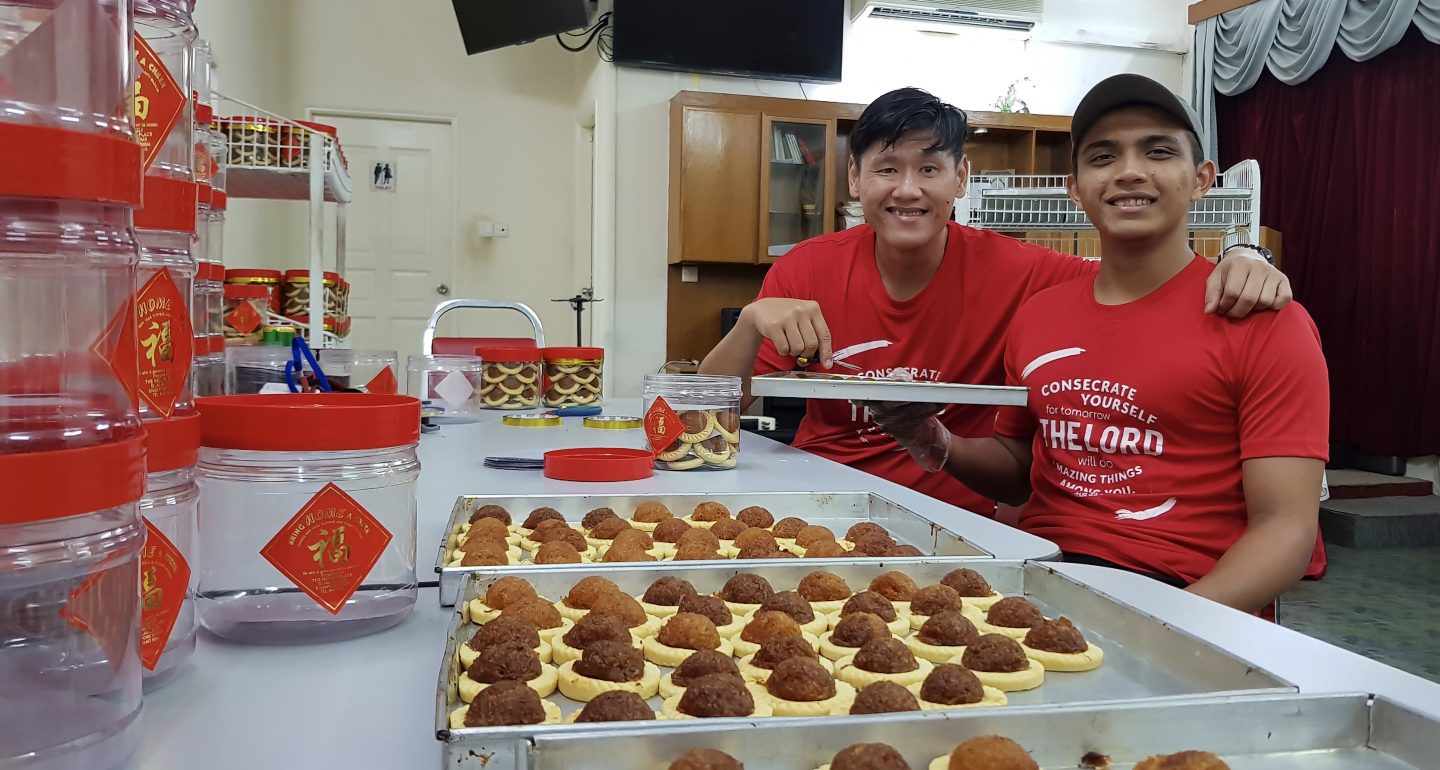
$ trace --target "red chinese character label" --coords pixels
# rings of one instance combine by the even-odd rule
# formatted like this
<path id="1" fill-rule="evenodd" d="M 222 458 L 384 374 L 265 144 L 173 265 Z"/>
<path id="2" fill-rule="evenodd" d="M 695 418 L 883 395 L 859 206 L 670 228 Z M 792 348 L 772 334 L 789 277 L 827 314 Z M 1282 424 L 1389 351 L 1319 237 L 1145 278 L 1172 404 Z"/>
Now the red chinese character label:
<path id="1" fill-rule="evenodd" d="M 94 638 L 112 667 L 118 669 L 122 666 L 135 634 L 136 602 L 138 598 L 137 586 L 136 560 L 113 555 L 104 560 L 74 589 L 68 594 L 67 601 L 60 611 L 60 615 L 74 627 Z"/>
<path id="2" fill-rule="evenodd" d="M 390 367 L 386 366 L 364 387 L 365 391 L 374 394 L 383 394 L 392 395 L 397 392 L 397 379 L 394 373 Z"/>
<path id="3" fill-rule="evenodd" d="M 138 408 L 139 398 L 136 388 L 136 382 L 138 374 L 135 329 L 132 321 L 131 302 L 127 301 L 92 346 L 91 350 L 106 363 L 115 374 L 118 381 L 125 391 L 132 406 Z"/>
<path id="4" fill-rule="evenodd" d="M 261 549 L 260 554 L 317 603 L 333 614 L 338 614 L 376 564 L 392 539 L 392 534 L 359 503 L 332 483 L 325 486 Z"/>
<path id="5" fill-rule="evenodd" d="M 652 452 L 662 453 L 673 448 L 685 431 L 683 424 L 677 414 L 662 397 L 657 397 L 645 414 L 644 422 L 646 434 L 649 439 Z"/>
<path id="6" fill-rule="evenodd" d="M 162 268 L 147 281 L 131 304 L 135 327 L 138 352 L 135 390 L 144 405 L 166 418 L 172 416 L 190 373 L 193 356 L 193 334 L 189 310 L 168 269 Z"/>
<path id="7" fill-rule="evenodd" d="M 134 107 L 136 138 L 142 149 L 142 170 L 147 171 L 162 148 L 184 110 L 187 99 L 179 84 L 156 53 L 138 32 L 134 37 L 137 78 L 135 84 Z"/>
<path id="8" fill-rule="evenodd" d="M 251 303 L 242 301 L 238 306 L 224 317 L 226 324 L 241 334 L 247 336 L 259 329 L 264 319 Z"/>
<path id="9" fill-rule="evenodd" d="M 146 517 L 147 538 L 142 552 L 140 581 L 141 601 L 141 660 L 146 669 L 154 670 L 165 650 L 186 598 L 191 570 L 177 546 Z"/>

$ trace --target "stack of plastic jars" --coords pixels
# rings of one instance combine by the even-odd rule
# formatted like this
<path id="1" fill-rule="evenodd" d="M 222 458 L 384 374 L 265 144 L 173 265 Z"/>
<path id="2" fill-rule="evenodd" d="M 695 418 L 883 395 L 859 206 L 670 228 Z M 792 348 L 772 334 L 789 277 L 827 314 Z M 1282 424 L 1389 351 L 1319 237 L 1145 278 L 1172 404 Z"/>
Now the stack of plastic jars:
<path id="1" fill-rule="evenodd" d="M 145 479 L 143 440 L 131 393 L 138 383 L 137 352 L 142 344 L 129 311 L 139 253 L 131 232 L 132 210 L 141 203 L 141 153 L 129 112 L 134 87 L 129 70 L 132 17 L 128 0 L 0 0 L 0 232 L 0 308 L 0 481 L 0 696 L 0 767 L 115 767 L 131 754 L 138 736 L 140 690 L 138 562 L 144 534 L 135 510 Z"/>
<path id="2" fill-rule="evenodd" d="M 138 359 L 140 369 L 139 402 L 142 419 L 164 419 L 193 409 L 193 385 L 190 375 L 195 349 L 190 302 L 197 269 L 193 251 L 198 194 L 195 170 L 194 116 L 191 87 L 194 28 L 189 0 L 135 0 L 135 121 L 143 155 L 144 205 L 135 215 L 136 235 L 142 250 L 134 303 L 141 344 Z"/>

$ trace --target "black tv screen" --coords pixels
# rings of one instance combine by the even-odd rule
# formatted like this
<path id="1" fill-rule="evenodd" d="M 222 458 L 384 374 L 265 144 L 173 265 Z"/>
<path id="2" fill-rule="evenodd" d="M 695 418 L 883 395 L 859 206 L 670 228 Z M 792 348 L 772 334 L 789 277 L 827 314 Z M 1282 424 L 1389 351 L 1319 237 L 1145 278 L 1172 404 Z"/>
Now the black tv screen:
<path id="1" fill-rule="evenodd" d="M 452 0 L 468 55 L 521 43 L 588 26 L 595 0 Z"/>
<path id="2" fill-rule="evenodd" d="M 838 82 L 841 78 L 845 0 L 727 0 L 718 3 L 695 0 L 614 0 L 613 56 L 617 64 L 672 70 L 817 82 Z"/>

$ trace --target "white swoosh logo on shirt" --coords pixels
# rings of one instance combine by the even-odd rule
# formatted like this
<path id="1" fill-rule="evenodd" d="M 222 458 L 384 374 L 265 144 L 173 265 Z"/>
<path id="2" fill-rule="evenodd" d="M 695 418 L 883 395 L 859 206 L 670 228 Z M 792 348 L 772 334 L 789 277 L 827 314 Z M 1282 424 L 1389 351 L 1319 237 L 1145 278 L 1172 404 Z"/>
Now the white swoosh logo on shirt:
<path id="1" fill-rule="evenodd" d="M 1020 379 L 1024 380 L 1037 369 L 1049 363 L 1066 358 L 1076 356 L 1087 352 L 1082 348 L 1074 347 L 1059 350 L 1044 354 L 1031 361 L 1022 371 Z"/>
<path id="2" fill-rule="evenodd" d="M 1172 510 L 1178 502 L 1178 498 L 1171 498 L 1158 506 L 1138 511 L 1132 511 L 1123 509 L 1116 511 L 1116 519 L 1142 521 L 1156 518 Z"/>

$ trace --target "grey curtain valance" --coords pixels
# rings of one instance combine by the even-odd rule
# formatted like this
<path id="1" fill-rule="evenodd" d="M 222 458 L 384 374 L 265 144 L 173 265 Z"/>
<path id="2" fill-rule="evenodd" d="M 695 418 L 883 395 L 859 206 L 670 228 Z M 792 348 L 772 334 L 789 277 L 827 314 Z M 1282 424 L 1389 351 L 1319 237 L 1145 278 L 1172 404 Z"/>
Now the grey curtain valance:
<path id="1" fill-rule="evenodd" d="M 1325 64 L 1336 47 L 1355 62 L 1370 59 L 1396 45 L 1413 23 L 1430 42 L 1440 44 L 1440 0 L 1260 0 L 1249 5 L 1206 20 L 1196 26 L 1191 101 L 1201 119 L 1207 154 L 1215 158 L 1215 94 L 1235 95 L 1251 88 L 1266 68 L 1279 80 L 1291 85 L 1306 81 Z"/>

